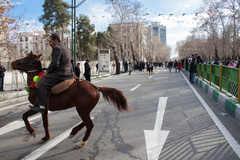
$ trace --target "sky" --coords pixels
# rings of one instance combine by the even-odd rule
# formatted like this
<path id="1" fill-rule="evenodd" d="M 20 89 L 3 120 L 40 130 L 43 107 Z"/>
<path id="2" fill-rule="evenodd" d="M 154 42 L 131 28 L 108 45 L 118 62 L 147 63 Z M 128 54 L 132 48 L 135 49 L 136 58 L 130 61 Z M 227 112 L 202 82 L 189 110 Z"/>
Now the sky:
<path id="1" fill-rule="evenodd" d="M 147 0 L 138 0 L 143 6 L 145 18 L 146 18 L 148 22 L 159 22 L 166 27 L 167 31 L 167 45 L 168 45 L 174 48 L 177 42 L 185 40 L 187 36 L 189 36 L 191 31 L 197 24 L 197 18 L 200 18 L 194 13 L 198 13 L 201 6 L 201 1 L 191 0 L 155 0 L 151 1 Z M 114 23 L 114 18 L 111 13 L 107 12 L 108 5 L 105 2 L 105 0 L 86 0 L 82 5 L 77 8 L 77 15 L 82 14 L 88 15 L 90 19 L 90 23 L 95 25 L 95 31 L 106 31 L 108 24 Z M 38 21 L 38 19 L 43 13 L 43 8 L 44 0 L 14 0 L 17 1 L 14 13 L 15 15 L 19 15 L 23 14 L 22 20 L 25 22 L 30 24 L 28 28 L 33 28 L 36 30 L 43 30 L 43 24 Z M 72 0 L 62 0 L 71 5 Z M 76 0 L 76 4 L 80 3 L 83 0 Z M 186 13 L 184 17 L 182 13 Z"/>

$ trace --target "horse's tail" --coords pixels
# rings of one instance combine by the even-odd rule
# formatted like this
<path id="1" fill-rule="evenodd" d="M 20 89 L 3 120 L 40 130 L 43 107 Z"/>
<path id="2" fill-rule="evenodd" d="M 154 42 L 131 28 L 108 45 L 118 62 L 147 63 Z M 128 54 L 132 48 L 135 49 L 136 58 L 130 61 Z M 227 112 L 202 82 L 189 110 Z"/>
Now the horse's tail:
<path id="1" fill-rule="evenodd" d="M 105 100 L 107 102 L 114 105 L 118 110 L 122 112 L 123 111 L 128 111 L 126 112 L 132 111 L 129 108 L 127 101 L 125 97 L 121 91 L 114 88 L 106 87 L 99 87 L 100 92 L 102 92 L 103 96 L 103 97 Z"/>

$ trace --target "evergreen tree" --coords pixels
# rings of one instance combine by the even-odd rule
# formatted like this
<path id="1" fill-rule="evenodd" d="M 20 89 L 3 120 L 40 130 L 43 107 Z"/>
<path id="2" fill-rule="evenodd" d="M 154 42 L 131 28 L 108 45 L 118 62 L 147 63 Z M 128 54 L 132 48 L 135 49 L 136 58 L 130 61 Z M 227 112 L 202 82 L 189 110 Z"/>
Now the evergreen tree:
<path id="1" fill-rule="evenodd" d="M 95 26 L 92 24 L 90 24 L 90 20 L 88 16 L 79 14 L 81 15 L 77 18 L 77 31 L 78 49 L 78 57 L 86 58 L 90 58 L 95 59 L 97 54 L 97 52 L 96 48 L 93 47 L 95 39 L 96 39 L 93 33 L 95 30 Z"/>
<path id="2" fill-rule="evenodd" d="M 66 29 L 67 31 L 67 27 L 70 23 L 70 21 L 71 15 L 67 9 L 71 7 L 66 3 L 61 0 L 45 0 L 43 7 L 44 14 L 39 17 L 39 21 L 43 23 L 44 25 L 44 29 L 46 33 L 52 32 L 56 32 L 61 33 L 62 38 L 61 38 L 63 41 L 63 35 L 65 31 Z"/>

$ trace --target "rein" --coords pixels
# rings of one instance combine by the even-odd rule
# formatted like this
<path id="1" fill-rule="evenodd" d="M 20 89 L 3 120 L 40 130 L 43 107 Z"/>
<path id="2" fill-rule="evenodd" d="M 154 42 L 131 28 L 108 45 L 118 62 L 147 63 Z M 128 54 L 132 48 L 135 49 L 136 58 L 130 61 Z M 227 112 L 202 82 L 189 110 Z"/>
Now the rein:
<path id="1" fill-rule="evenodd" d="M 40 72 L 44 70 L 46 70 L 46 68 L 40 68 L 42 67 L 38 68 L 40 67 L 36 68 L 31 68 L 32 64 L 37 63 L 39 63 L 41 67 L 41 63 L 39 59 L 37 58 L 32 58 L 28 56 L 27 57 L 27 61 L 23 62 L 22 60 L 17 60 L 16 63 L 16 69 L 19 70 L 22 75 L 24 83 L 28 88 L 30 86 L 24 76 L 23 73 L 24 72 L 28 74 L 36 72 Z"/>
<path id="2" fill-rule="evenodd" d="M 40 60 L 38 58 L 30 59 L 29 55 L 28 57 L 27 55 L 27 62 L 21 62 L 21 60 L 17 60 L 16 62 L 16 66 L 17 70 L 21 70 L 27 72 L 25 73 L 32 72 L 40 71 L 43 69 L 41 68 L 30 68 L 33 63 L 37 63 L 38 61 L 40 64 Z M 21 63 L 22 65 L 26 65 L 26 67 L 20 67 Z"/>

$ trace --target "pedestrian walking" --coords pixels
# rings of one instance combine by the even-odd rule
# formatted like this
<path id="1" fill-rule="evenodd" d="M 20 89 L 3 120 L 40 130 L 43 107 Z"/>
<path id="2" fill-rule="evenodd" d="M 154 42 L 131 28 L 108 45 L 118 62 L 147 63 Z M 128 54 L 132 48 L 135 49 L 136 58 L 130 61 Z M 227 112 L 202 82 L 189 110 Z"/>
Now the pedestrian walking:
<path id="1" fill-rule="evenodd" d="M 240 55 L 238 61 L 238 62 L 236 66 L 236 68 L 238 68 L 239 70 L 240 62 Z"/>
<path id="2" fill-rule="evenodd" d="M 1 60 L 0 63 L 0 91 L 2 92 L 5 90 L 3 89 L 4 83 L 4 79 L 5 73 L 4 73 L 6 70 L 4 66 L 3 67 Z"/>
<path id="3" fill-rule="evenodd" d="M 131 61 L 129 61 L 129 66 L 128 64 L 129 68 L 129 74 L 130 76 L 133 69 L 133 65 Z"/>
<path id="4" fill-rule="evenodd" d="M 170 60 L 168 63 L 169 72 L 171 72 L 173 64 L 174 63 Z"/>
<path id="5" fill-rule="evenodd" d="M 176 59 L 174 62 L 175 73 L 176 72 L 177 72 L 178 63 Z"/>
<path id="6" fill-rule="evenodd" d="M 80 79 L 80 72 L 81 74 L 80 68 L 80 64 L 79 61 L 75 67 L 75 74 L 77 78 L 77 81 L 81 80 Z"/>
<path id="7" fill-rule="evenodd" d="M 151 62 L 148 63 L 148 67 L 149 75 L 150 73 L 153 74 L 153 63 Z"/>
<path id="8" fill-rule="evenodd" d="M 195 77 L 196 69 L 195 58 L 192 58 L 192 60 L 190 64 L 190 70 L 189 68 L 190 76 L 190 80 L 191 84 L 195 83 Z"/>
<path id="9" fill-rule="evenodd" d="M 98 73 L 98 62 L 96 65 L 96 73 Z"/>
<path id="10" fill-rule="evenodd" d="M 182 61 L 180 60 L 179 59 L 178 66 L 178 70 L 180 73 L 182 65 Z"/>
<path id="11" fill-rule="evenodd" d="M 232 59 L 228 65 L 228 67 L 231 67 L 235 68 L 235 66 L 233 62 L 233 61 Z"/>
<path id="12" fill-rule="evenodd" d="M 84 76 L 87 81 L 91 82 L 91 68 L 89 64 L 90 62 L 91 61 L 87 59 L 84 65 L 85 69 L 85 71 Z"/>
<path id="13" fill-rule="evenodd" d="M 218 59 L 215 59 L 214 63 L 212 64 L 219 65 Z"/>

